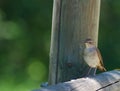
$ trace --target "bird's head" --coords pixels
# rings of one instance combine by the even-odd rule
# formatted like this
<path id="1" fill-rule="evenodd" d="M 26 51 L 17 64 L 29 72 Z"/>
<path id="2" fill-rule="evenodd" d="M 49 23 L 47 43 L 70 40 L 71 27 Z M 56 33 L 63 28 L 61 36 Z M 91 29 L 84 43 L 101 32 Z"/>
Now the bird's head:
<path id="1" fill-rule="evenodd" d="M 86 48 L 89 48 L 94 46 L 94 41 L 93 43 L 92 39 L 88 38 L 89 39 L 86 39 L 84 43 L 85 43 Z"/>

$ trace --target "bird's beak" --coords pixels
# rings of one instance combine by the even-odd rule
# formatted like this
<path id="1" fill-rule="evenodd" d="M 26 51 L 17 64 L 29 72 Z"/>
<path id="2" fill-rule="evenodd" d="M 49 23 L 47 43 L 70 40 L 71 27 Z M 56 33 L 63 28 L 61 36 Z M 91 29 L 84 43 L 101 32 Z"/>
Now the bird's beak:
<path id="1" fill-rule="evenodd" d="M 85 47 L 88 47 L 88 43 L 85 43 Z"/>

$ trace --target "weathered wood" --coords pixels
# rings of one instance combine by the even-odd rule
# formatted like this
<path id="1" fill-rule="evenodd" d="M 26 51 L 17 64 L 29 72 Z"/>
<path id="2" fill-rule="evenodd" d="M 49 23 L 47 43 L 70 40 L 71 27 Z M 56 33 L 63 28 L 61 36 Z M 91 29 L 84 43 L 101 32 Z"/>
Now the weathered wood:
<path id="1" fill-rule="evenodd" d="M 49 81 L 48 81 L 50 85 L 57 83 L 56 81 L 57 79 L 58 66 L 58 62 L 57 59 L 58 61 L 59 46 L 59 37 L 60 23 L 60 17 L 61 13 L 60 15 L 61 11 L 61 0 L 54 0 L 53 9 L 52 25 L 51 40 L 50 56 L 50 60 L 49 65 L 50 63 L 49 68 Z"/>
<path id="2" fill-rule="evenodd" d="M 93 77 L 88 77 L 79 79 L 73 80 L 67 82 L 56 84 L 58 85 L 49 86 L 45 88 L 42 88 L 38 90 L 33 90 L 36 91 L 120 91 L 120 71 L 115 70 L 113 71 L 105 72 L 100 74 Z"/>
<path id="3" fill-rule="evenodd" d="M 95 42 L 97 46 L 98 34 L 99 17 L 100 7 L 100 0 L 54 0 L 53 11 L 52 29 L 51 40 L 50 57 L 49 76 L 49 84 L 53 84 L 52 85 L 57 83 L 60 82 L 68 81 L 68 80 L 80 77 L 82 77 L 86 74 L 88 70 L 88 66 L 86 66 L 83 60 L 82 53 L 83 55 L 83 47 L 84 49 L 83 43 L 86 38 L 92 38 Z"/>

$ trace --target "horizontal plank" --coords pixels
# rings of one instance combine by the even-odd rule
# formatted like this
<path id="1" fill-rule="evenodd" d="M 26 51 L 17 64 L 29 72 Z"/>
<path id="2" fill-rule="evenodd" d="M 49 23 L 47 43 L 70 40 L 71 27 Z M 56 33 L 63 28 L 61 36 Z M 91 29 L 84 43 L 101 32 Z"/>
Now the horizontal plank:
<path id="1" fill-rule="evenodd" d="M 60 83 L 56 85 L 50 86 L 36 90 L 32 90 L 35 91 L 120 91 L 120 71 L 116 70 L 112 70 L 114 71 L 110 71 L 99 74 L 95 76 L 92 76 L 83 78 L 77 79 L 62 83 Z"/>

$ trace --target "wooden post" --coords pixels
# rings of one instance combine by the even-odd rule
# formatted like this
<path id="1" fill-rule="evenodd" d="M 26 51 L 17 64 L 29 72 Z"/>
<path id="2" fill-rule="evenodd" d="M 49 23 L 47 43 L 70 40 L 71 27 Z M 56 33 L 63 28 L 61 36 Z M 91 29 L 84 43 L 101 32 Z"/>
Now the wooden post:
<path id="1" fill-rule="evenodd" d="M 99 17 L 100 9 L 100 0 L 54 0 L 53 11 L 52 29 L 51 40 L 50 57 L 49 76 L 49 84 L 52 85 L 57 83 L 60 82 L 68 81 L 68 80 L 76 78 L 81 77 L 88 71 L 88 67 L 83 60 L 82 53 L 83 55 L 83 47 L 84 49 L 83 43 L 86 38 L 92 38 L 95 42 L 97 46 L 98 34 Z"/>

